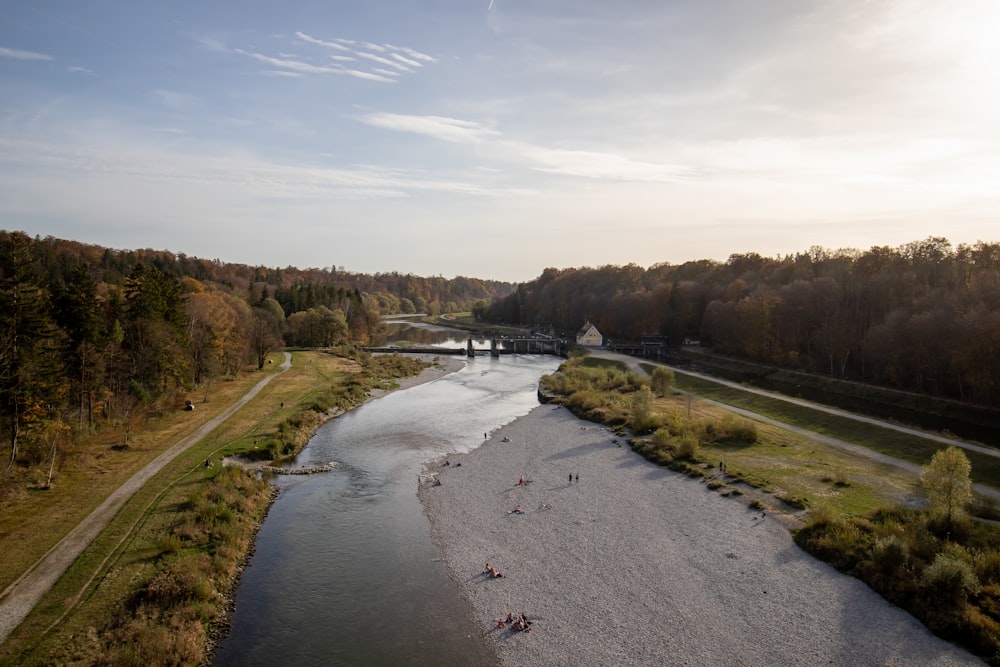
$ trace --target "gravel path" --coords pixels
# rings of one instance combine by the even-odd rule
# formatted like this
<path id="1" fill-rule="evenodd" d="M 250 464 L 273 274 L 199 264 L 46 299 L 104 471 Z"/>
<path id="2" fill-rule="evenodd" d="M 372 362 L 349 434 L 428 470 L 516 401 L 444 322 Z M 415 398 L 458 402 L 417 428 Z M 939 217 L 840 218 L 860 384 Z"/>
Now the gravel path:
<path id="1" fill-rule="evenodd" d="M 494 433 L 490 442 L 467 455 L 449 457 L 450 467 L 433 466 L 442 485 L 421 487 L 420 496 L 451 575 L 470 600 L 484 630 L 494 640 L 503 665 L 940 665 L 982 665 L 974 656 L 933 636 L 915 619 L 882 599 L 860 582 L 839 573 L 800 550 L 780 522 L 706 489 L 705 485 L 645 461 L 601 427 L 577 419 L 565 409 L 546 405 Z M 534 619 L 530 633 L 513 633 L 495 626 L 509 611 Z M 505 576 L 497 579 L 481 574 L 486 562 L 499 568 Z M 508 513 L 520 504 L 525 514 Z M 522 474 L 530 481 L 517 485 Z"/>
<path id="2" fill-rule="evenodd" d="M 285 352 L 285 357 L 278 372 L 270 374 L 257 383 L 247 394 L 183 439 L 155 458 L 120 487 L 18 579 L 0 593 L 0 644 L 17 627 L 41 598 L 100 533 L 130 498 L 147 482 L 167 464 L 191 446 L 205 437 L 261 391 L 265 386 L 291 366 L 291 353 Z"/>

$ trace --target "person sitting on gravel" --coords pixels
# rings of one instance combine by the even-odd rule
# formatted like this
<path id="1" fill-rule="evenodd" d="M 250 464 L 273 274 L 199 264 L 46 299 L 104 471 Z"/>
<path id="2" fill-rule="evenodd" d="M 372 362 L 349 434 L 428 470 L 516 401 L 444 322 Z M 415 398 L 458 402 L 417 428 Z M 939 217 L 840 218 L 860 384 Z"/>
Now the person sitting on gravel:
<path id="1" fill-rule="evenodd" d="M 491 566 L 490 571 L 490 577 L 493 578 L 502 578 L 503 574 L 496 568 Z"/>
<path id="2" fill-rule="evenodd" d="M 524 510 L 522 509 L 521 505 L 517 505 L 514 509 L 509 512 L 509 513 L 520 514 L 524 514 Z"/>

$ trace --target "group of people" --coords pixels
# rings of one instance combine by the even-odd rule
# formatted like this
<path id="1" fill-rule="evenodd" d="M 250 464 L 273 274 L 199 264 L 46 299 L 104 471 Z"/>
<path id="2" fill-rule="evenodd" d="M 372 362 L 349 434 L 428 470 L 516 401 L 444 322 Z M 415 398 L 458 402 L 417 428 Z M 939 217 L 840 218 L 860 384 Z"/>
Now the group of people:
<path id="1" fill-rule="evenodd" d="M 499 619 L 497 622 L 497 627 L 501 629 L 508 627 L 514 632 L 519 631 L 530 632 L 531 621 L 529 621 L 524 613 L 521 613 L 517 619 L 515 619 L 512 613 L 508 613 L 506 619 Z"/>

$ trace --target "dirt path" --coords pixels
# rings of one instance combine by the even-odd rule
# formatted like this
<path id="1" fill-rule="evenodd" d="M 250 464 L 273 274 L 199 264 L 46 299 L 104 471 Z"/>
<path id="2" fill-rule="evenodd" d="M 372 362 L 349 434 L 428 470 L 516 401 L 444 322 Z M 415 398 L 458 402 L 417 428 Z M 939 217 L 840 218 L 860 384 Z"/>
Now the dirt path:
<path id="1" fill-rule="evenodd" d="M 127 481 L 23 574 L 0 594 L 0 644 L 4 641 L 91 542 L 95 539 L 128 500 L 145 484 L 166 465 L 191 446 L 204 438 L 253 398 L 276 377 L 291 368 L 291 353 L 285 352 L 285 358 L 278 371 L 264 378 L 240 399 L 192 433 L 158 456 Z"/>

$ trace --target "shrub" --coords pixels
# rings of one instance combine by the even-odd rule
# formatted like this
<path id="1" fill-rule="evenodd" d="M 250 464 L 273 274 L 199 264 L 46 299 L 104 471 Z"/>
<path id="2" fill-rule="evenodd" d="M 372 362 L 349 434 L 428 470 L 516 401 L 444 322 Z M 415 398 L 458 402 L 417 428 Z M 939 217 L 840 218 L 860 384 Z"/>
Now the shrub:
<path id="1" fill-rule="evenodd" d="M 934 560 L 923 572 L 921 576 L 921 583 L 925 590 L 934 597 L 938 603 L 954 608 L 964 603 L 968 596 L 977 593 L 980 586 L 979 581 L 971 564 L 963 559 L 949 553 L 942 552 L 937 555 Z"/>
<path id="2" fill-rule="evenodd" d="M 181 550 L 182 546 L 182 540 L 177 534 L 169 534 L 161 537 L 158 542 L 158 547 L 162 553 L 173 554 Z"/>
<path id="3" fill-rule="evenodd" d="M 1000 552 L 993 550 L 981 552 L 976 555 L 973 560 L 977 577 L 982 583 L 989 584 L 1000 583 Z"/>
<path id="4" fill-rule="evenodd" d="M 651 388 L 656 396 L 662 397 L 668 394 L 675 381 L 674 373 L 671 369 L 662 366 L 658 366 L 652 371 L 651 382 Z"/>
<path id="5" fill-rule="evenodd" d="M 699 440 L 696 435 L 689 433 L 685 433 L 675 440 L 675 452 L 677 457 L 690 460 L 694 460 L 698 454 L 699 444 Z"/>
<path id="6" fill-rule="evenodd" d="M 869 552 L 873 567 L 879 572 L 885 575 L 891 574 L 906 565 L 909 559 L 909 552 L 906 544 L 899 536 L 891 535 L 877 540 Z"/>
<path id="7" fill-rule="evenodd" d="M 737 417 L 731 414 L 727 414 L 721 421 L 718 426 L 718 439 L 723 439 L 732 444 L 743 445 L 751 445 L 756 443 L 760 437 L 755 423 L 747 419 Z"/>
<path id="8" fill-rule="evenodd" d="M 843 518 L 833 508 L 827 505 L 818 505 L 810 508 L 808 515 L 809 525 L 816 527 L 824 526 L 840 522 Z"/>

